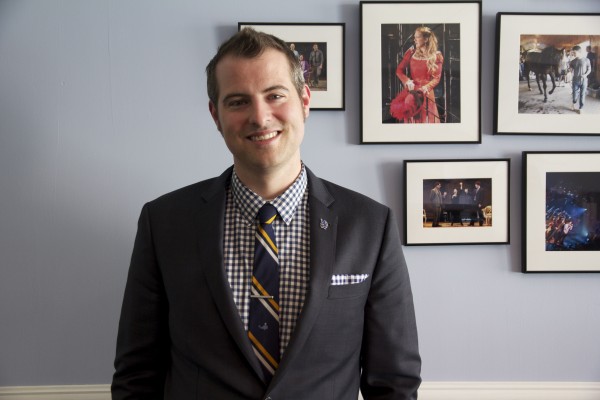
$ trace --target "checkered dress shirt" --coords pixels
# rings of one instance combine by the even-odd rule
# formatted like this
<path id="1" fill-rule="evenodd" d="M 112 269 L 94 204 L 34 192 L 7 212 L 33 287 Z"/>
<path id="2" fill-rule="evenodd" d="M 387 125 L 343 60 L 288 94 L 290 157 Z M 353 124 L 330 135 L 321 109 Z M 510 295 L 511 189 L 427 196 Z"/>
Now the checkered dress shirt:
<path id="1" fill-rule="evenodd" d="M 303 164 L 301 173 L 294 183 L 281 195 L 270 202 L 277 208 L 280 217 L 273 222 L 276 240 L 279 250 L 280 288 L 280 350 L 283 355 L 289 341 L 304 303 L 310 272 L 309 266 L 310 258 L 309 217 L 307 175 Z M 234 300 L 245 328 L 247 330 L 250 301 L 250 292 L 253 267 L 257 211 L 267 202 L 242 184 L 234 170 L 227 194 L 225 216 L 224 239 L 224 262 L 227 275 L 233 294 Z"/>

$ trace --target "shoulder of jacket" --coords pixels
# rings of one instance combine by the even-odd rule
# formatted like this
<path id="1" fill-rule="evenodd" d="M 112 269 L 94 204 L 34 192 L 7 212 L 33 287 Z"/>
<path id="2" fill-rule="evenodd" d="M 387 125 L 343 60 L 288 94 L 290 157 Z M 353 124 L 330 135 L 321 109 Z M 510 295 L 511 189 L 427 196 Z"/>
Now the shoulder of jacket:
<path id="1" fill-rule="evenodd" d="M 327 190 L 335 200 L 336 206 L 354 213 L 359 209 L 370 214 L 375 213 L 387 214 L 389 211 L 389 207 L 363 194 L 353 190 L 323 179 L 319 180 L 327 189 Z"/>
<path id="2" fill-rule="evenodd" d="M 219 193 L 224 193 L 231 179 L 231 167 L 220 176 L 208 179 L 183 187 L 162 195 L 159 197 L 149 202 L 150 205 L 156 206 L 160 206 L 168 204 L 181 204 L 181 202 L 199 202 L 206 198 L 210 198 Z"/>

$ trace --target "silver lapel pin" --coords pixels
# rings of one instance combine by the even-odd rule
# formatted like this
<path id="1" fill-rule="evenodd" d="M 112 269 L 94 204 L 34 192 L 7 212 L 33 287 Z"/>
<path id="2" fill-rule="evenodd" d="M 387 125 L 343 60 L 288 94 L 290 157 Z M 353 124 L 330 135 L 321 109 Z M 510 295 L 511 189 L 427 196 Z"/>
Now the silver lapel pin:
<path id="1" fill-rule="evenodd" d="M 327 229 L 329 225 L 327 221 L 323 219 L 320 219 L 320 228 L 325 230 Z"/>

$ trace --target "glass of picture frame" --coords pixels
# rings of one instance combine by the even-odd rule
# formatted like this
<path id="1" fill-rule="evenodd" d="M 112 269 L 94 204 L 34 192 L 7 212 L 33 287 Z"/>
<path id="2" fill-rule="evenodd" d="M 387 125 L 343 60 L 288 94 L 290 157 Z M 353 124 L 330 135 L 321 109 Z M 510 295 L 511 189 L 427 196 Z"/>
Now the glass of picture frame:
<path id="1" fill-rule="evenodd" d="M 403 241 L 405 245 L 502 244 L 509 244 L 509 203 L 510 159 L 451 159 L 447 160 L 404 160 L 404 230 Z"/>
<path id="2" fill-rule="evenodd" d="M 450 2 L 420 1 L 370 2 L 360 1 L 361 41 L 361 143 L 402 143 L 406 144 L 429 143 L 481 143 L 480 105 L 481 55 L 481 1 Z"/>
<path id="3" fill-rule="evenodd" d="M 522 272 L 600 272 L 600 151 L 560 151 L 544 152 L 526 151 L 522 153 L 523 169 L 523 201 Z"/>

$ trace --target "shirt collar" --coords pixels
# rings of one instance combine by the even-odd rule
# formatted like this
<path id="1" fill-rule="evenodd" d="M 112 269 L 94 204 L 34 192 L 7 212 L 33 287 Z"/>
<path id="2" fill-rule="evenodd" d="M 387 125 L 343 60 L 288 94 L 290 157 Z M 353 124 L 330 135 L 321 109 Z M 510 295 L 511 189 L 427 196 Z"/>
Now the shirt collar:
<path id="1" fill-rule="evenodd" d="M 293 218 L 307 187 L 307 177 L 306 168 L 302 162 L 301 172 L 292 185 L 282 194 L 270 202 L 277 210 L 282 220 L 289 225 Z M 234 202 L 236 207 L 248 224 L 253 224 L 259 210 L 267 201 L 244 185 L 237 176 L 234 169 L 232 176 L 231 185 Z"/>

